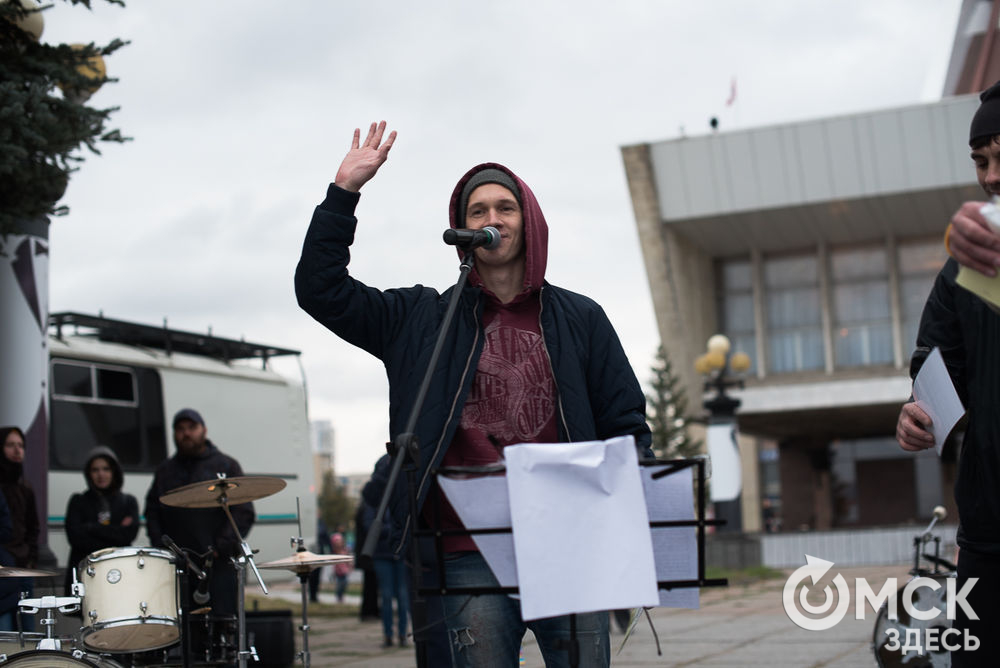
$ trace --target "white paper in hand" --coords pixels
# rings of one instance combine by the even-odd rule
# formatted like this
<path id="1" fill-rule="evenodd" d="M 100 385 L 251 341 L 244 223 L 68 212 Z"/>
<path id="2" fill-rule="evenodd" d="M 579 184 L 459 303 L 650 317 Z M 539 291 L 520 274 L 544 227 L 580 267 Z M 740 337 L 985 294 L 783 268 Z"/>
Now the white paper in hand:
<path id="1" fill-rule="evenodd" d="M 936 346 L 927 357 L 913 383 L 913 395 L 918 406 L 926 412 L 932 421 L 931 430 L 935 440 L 935 448 L 940 457 L 945 440 L 952 429 L 965 412 L 939 350 Z"/>

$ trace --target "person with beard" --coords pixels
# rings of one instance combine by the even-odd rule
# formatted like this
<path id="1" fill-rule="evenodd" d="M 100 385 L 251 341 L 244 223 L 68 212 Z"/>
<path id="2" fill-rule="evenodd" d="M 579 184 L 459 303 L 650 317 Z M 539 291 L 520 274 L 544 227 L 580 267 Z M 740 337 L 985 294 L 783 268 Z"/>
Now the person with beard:
<path id="1" fill-rule="evenodd" d="M 230 478 L 243 476 L 243 470 L 237 460 L 221 452 L 207 437 L 207 428 L 201 415 L 195 409 L 183 408 L 175 414 L 172 424 L 176 453 L 157 467 L 145 501 L 145 516 L 151 546 L 165 548 L 164 536 L 168 536 L 176 545 L 188 551 L 208 574 L 208 601 L 215 616 L 236 616 L 238 608 L 238 574 L 231 558 L 238 558 L 242 553 L 239 537 L 246 538 L 255 520 L 253 503 L 234 504 L 228 508 L 241 536 L 236 535 L 223 508 L 189 508 L 169 506 L 160 502 L 160 497 L 173 490 L 192 483 L 216 480 L 220 472 Z M 188 604 L 191 609 L 204 606 L 204 602 L 196 602 L 193 598 L 199 583 L 192 572 L 188 572 Z"/>
<path id="2" fill-rule="evenodd" d="M 71 595 L 74 570 L 87 555 L 105 548 L 130 546 L 137 535 L 140 523 L 138 504 L 134 496 L 121 491 L 124 483 L 123 471 L 115 453 L 109 447 L 99 446 L 89 453 L 83 468 L 83 472 L 87 487 L 86 491 L 72 495 L 67 504 L 65 524 L 67 537 L 71 548 L 65 580 L 66 595 Z"/>
<path id="3" fill-rule="evenodd" d="M 969 593 L 964 598 L 974 615 L 962 604 L 955 608 L 954 630 L 977 638 L 980 644 L 974 651 L 961 647 L 950 655 L 953 668 L 995 665 L 1000 642 L 995 632 L 1000 624 L 1000 613 L 995 604 L 1000 592 L 1000 467 L 1000 412 L 996 409 L 1000 393 L 1000 352 L 1000 310 L 955 283 L 960 263 L 982 272 L 995 274 L 1000 258 L 993 249 L 1000 249 L 1000 237 L 990 230 L 980 210 L 986 202 L 965 202 L 955 213 L 945 234 L 945 247 L 951 257 L 940 271 L 924 306 L 909 371 L 914 379 L 932 350 L 938 348 L 957 392 L 965 408 L 967 420 L 961 447 L 954 493 L 959 515 L 956 591 Z M 969 144 L 979 184 L 987 196 L 1000 196 L 1000 81 L 981 94 L 981 104 L 972 118 Z M 902 449 L 913 452 L 934 447 L 930 416 L 912 399 L 901 407 L 895 435 Z"/>
<path id="4" fill-rule="evenodd" d="M 0 460 L 0 488 L 9 508 L 11 523 L 11 536 L 2 545 L 9 556 L 10 564 L 3 560 L 3 564 L 32 570 L 38 566 L 38 541 L 40 527 L 34 490 L 24 481 L 23 468 L 25 453 L 25 437 L 20 427 L 0 427 L 0 439 L 3 445 Z M 0 630 L 15 630 L 16 600 L 14 607 L 5 611 L 0 617 Z M 10 578 L 16 581 L 17 590 L 29 597 L 33 594 L 33 580 L 29 578 Z M 33 621 L 29 616 L 25 621 L 23 630 L 33 630 Z"/>
<path id="5" fill-rule="evenodd" d="M 502 458 L 502 449 L 509 444 L 594 441 L 632 434 L 641 457 L 652 457 L 644 396 L 610 320 L 595 301 L 545 281 L 549 229 L 537 199 L 525 182 L 502 164 L 484 163 L 470 169 L 455 186 L 449 204 L 450 228 L 479 230 L 490 225 L 500 233 L 499 246 L 474 250 L 475 264 L 458 299 L 456 315 L 427 392 L 427 399 L 415 429 L 419 465 L 415 474 L 416 516 L 411 516 L 405 476 L 400 476 L 389 500 L 393 532 L 390 553 L 401 558 L 414 522 L 446 529 L 461 529 L 461 522 L 442 497 L 430 472 L 441 466 L 490 466 Z M 324 200 L 315 208 L 294 278 L 299 306 L 341 338 L 382 360 L 389 383 L 390 439 L 394 439 L 406 424 L 454 288 L 442 293 L 422 285 L 381 291 L 349 275 L 350 246 L 354 243 L 360 190 L 386 161 L 397 134 L 385 135 L 385 122 L 372 123 L 363 142 L 358 128 Z M 519 602 L 504 594 L 442 597 L 451 657 L 417 658 L 433 666 L 516 665 L 525 629 L 532 629 L 547 666 L 569 666 L 570 615 L 528 622 L 521 619 Z M 497 582 L 469 535 L 445 534 L 442 561 L 447 584 L 460 587 L 498 587 Z M 575 614 L 580 668 L 610 665 L 610 643 L 607 612 Z M 425 640 L 427 613 L 413 614 L 414 638 L 419 646 L 437 639 Z M 431 494 L 437 497 L 444 513 L 440 523 L 432 513 Z"/>

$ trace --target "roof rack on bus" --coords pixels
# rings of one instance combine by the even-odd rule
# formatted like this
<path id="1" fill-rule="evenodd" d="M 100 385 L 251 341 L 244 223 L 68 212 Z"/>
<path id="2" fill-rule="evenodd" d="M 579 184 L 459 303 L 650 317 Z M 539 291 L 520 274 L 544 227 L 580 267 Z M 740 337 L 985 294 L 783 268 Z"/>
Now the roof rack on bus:
<path id="1" fill-rule="evenodd" d="M 164 350 L 168 355 L 176 352 L 204 356 L 225 361 L 241 359 L 261 359 L 265 369 L 270 357 L 289 355 L 300 355 L 301 351 L 215 336 L 210 333 L 202 334 L 167 328 L 166 318 L 162 327 L 106 318 L 103 314 L 95 316 L 73 312 L 59 312 L 49 314 L 49 327 L 55 329 L 55 337 L 62 339 L 62 326 L 73 326 L 77 334 L 79 328 L 86 328 L 91 331 L 85 333 L 104 341 Z"/>

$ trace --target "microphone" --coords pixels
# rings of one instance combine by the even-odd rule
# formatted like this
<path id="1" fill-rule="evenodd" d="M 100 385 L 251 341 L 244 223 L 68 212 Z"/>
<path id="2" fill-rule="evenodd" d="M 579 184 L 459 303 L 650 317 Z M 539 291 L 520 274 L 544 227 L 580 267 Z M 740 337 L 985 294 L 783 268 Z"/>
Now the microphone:
<path id="1" fill-rule="evenodd" d="M 489 226 L 475 230 L 469 229 L 448 229 L 442 234 L 445 244 L 456 246 L 463 250 L 469 250 L 480 247 L 490 250 L 497 248 L 500 244 L 501 238 L 499 231 L 494 226 Z"/>
<path id="2" fill-rule="evenodd" d="M 209 579 L 208 575 L 212 569 L 214 558 L 212 552 L 210 551 L 203 566 L 203 572 L 201 577 L 199 577 L 199 583 L 197 589 L 192 595 L 193 601 L 199 605 L 204 605 L 210 600 L 209 585 Z"/>

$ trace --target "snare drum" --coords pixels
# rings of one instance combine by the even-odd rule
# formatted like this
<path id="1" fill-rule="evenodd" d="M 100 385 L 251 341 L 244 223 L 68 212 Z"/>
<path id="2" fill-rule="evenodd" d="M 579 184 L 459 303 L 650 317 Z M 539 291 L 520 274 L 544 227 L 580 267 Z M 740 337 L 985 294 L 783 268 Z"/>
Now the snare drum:
<path id="1" fill-rule="evenodd" d="M 939 641 L 935 650 L 924 653 L 913 651 L 904 654 L 901 647 L 908 642 L 908 632 L 922 639 L 926 636 L 925 629 L 936 629 L 936 637 L 940 639 L 943 632 L 953 625 L 946 615 L 946 580 L 954 575 L 935 574 L 923 576 L 935 581 L 940 586 L 936 589 L 922 586 L 913 590 L 912 603 L 915 608 L 922 611 L 936 609 L 940 614 L 929 620 L 919 620 L 909 615 L 903 605 L 903 592 L 905 585 L 899 588 L 895 595 L 897 620 L 889 619 L 888 601 L 880 607 L 873 633 L 873 651 L 879 668 L 891 668 L 917 666 L 924 668 L 951 668 L 951 654 Z M 890 644 L 900 648 L 893 650 L 887 648 Z"/>
<path id="2" fill-rule="evenodd" d="M 92 553 L 79 564 L 79 576 L 84 588 L 82 604 L 82 639 L 85 647 L 102 652 L 129 652 L 161 648 L 177 642 L 179 635 L 179 608 L 177 578 L 173 554 L 169 551 L 144 547 L 108 548 Z"/>
<path id="3" fill-rule="evenodd" d="M 0 666 L 18 668 L 123 668 L 120 664 L 109 658 L 85 653 L 78 650 L 71 652 L 48 650 L 31 650 L 10 656 L 0 661 Z"/>

